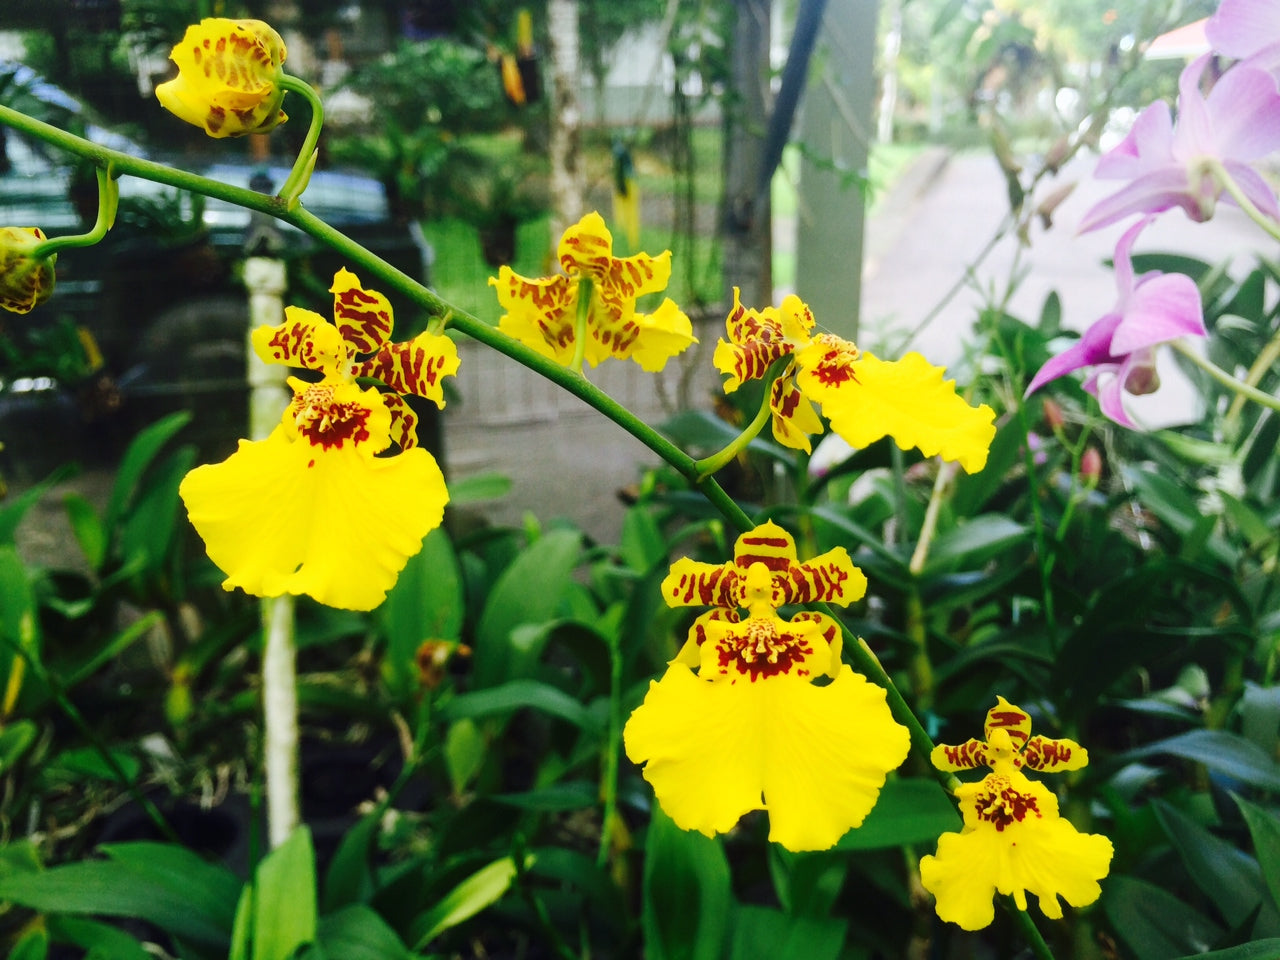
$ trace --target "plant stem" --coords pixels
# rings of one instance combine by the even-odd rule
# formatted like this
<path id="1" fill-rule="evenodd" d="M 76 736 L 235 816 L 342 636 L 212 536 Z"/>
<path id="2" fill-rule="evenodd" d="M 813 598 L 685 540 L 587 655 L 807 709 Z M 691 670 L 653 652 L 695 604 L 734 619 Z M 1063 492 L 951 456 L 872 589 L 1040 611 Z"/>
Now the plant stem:
<path id="1" fill-rule="evenodd" d="M 619 757 L 622 747 L 622 677 L 623 659 L 618 636 L 612 636 L 609 641 L 610 670 L 609 719 L 602 785 L 603 809 L 600 844 L 596 864 L 602 868 L 607 865 L 614 838 L 618 816 L 617 804 Z"/>
<path id="2" fill-rule="evenodd" d="M 30 255 L 32 259 L 40 259 L 55 255 L 60 249 L 91 246 L 101 241 L 114 223 L 118 206 L 118 186 L 112 173 L 111 164 L 106 167 L 100 167 L 96 169 L 99 193 L 99 205 L 95 223 L 89 232 L 80 235 L 57 237 L 46 240 L 36 246 Z"/>
<path id="3" fill-rule="evenodd" d="M 1169 342 L 1170 346 L 1208 374 L 1220 384 L 1246 398 L 1269 408 L 1280 411 L 1280 399 L 1234 377 L 1197 352 L 1183 338 Z"/>
<path id="4" fill-rule="evenodd" d="M 1054 960 L 1054 955 L 1036 925 L 1026 911 L 1020 909 L 1012 902 L 1012 898 L 1005 898 L 1008 902 L 1010 908 L 1014 915 L 1015 922 L 1023 934 L 1031 951 L 1038 960 Z"/>
<path id="5" fill-rule="evenodd" d="M 1232 198 L 1243 212 L 1273 239 L 1280 241 L 1280 225 L 1262 213 L 1243 191 L 1222 164 L 1214 159 L 1205 159 L 1204 168 L 1214 179 Z"/>
<path id="6" fill-rule="evenodd" d="M 311 111 L 311 120 L 305 139 L 289 175 L 278 194 L 290 210 L 297 208 L 300 198 L 308 183 L 316 161 L 318 141 L 324 119 L 323 103 L 315 90 L 301 79 L 283 73 L 277 83 L 283 89 L 297 92 L 306 99 Z"/>
<path id="7" fill-rule="evenodd" d="M 918 576 L 922 571 L 927 561 L 928 551 L 936 531 L 945 492 L 956 471 L 955 464 L 943 462 L 939 466 L 917 543 L 908 566 L 911 573 Z"/>
<path id="8" fill-rule="evenodd" d="M 781 371 L 790 361 L 790 357 L 783 357 L 778 363 L 778 369 L 767 374 L 763 381 L 764 389 L 760 407 L 755 417 L 744 429 L 741 434 L 719 451 L 698 461 L 695 465 L 700 477 L 709 477 L 737 457 L 759 434 L 772 415 L 771 399 L 772 385 Z"/>
<path id="9" fill-rule="evenodd" d="M 272 849 L 280 847 L 300 822 L 298 789 L 298 737 L 296 659 L 292 596 L 286 595 L 262 600 L 264 650 L 262 658 L 265 767 L 269 844 Z"/>
<path id="10" fill-rule="evenodd" d="M 1249 386 L 1256 387 L 1266 373 L 1280 358 L 1280 331 L 1275 335 L 1260 352 L 1246 374 L 1244 383 Z M 1237 393 L 1229 407 L 1224 419 L 1224 428 L 1229 436 L 1233 436 L 1246 399 L 1243 394 Z"/>

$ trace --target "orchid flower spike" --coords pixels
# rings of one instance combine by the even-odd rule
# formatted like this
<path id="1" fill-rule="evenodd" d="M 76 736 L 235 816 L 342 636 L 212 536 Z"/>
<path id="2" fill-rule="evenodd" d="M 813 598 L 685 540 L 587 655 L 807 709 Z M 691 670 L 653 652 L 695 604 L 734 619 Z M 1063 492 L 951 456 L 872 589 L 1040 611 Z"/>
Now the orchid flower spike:
<path id="1" fill-rule="evenodd" d="M 1249 63 L 1237 64 L 1221 77 L 1206 97 L 1199 85 L 1210 56 L 1206 53 L 1185 68 L 1179 82 L 1178 118 L 1175 126 L 1168 104 L 1159 100 L 1145 107 L 1122 142 L 1100 159 L 1094 175 L 1101 179 L 1123 179 L 1131 182 L 1093 206 L 1082 218 L 1080 233 L 1097 229 L 1139 213 L 1157 213 L 1178 206 L 1194 221 L 1208 221 L 1225 189 L 1219 175 L 1228 175 L 1263 215 L 1280 221 L 1280 211 L 1273 191 L 1249 164 L 1280 148 L 1280 97 L 1274 77 Z"/>

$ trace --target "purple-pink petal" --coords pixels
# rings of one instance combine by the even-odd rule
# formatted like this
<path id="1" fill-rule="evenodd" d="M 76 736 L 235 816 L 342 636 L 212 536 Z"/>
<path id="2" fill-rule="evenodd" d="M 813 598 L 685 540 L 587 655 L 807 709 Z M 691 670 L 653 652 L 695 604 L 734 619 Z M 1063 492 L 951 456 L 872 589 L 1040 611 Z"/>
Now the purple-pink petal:
<path id="1" fill-rule="evenodd" d="M 1222 0 L 1217 10 L 1209 19 L 1205 28 L 1205 34 L 1214 50 L 1224 55 L 1235 58 L 1249 57 L 1280 37 L 1280 5 L 1272 0 Z"/>
<path id="2" fill-rule="evenodd" d="M 1239 64 L 1228 70 L 1217 82 L 1204 103 L 1212 126 L 1212 151 L 1218 158 L 1244 161 L 1256 159 L 1280 149 L 1280 94 L 1277 90 L 1276 81 L 1270 74 L 1246 64 Z M 1179 126 L 1183 122 L 1180 107 Z"/>
<path id="3" fill-rule="evenodd" d="M 1110 345 L 1112 337 L 1122 319 L 1119 314 L 1107 314 L 1090 326 L 1082 335 L 1079 341 L 1046 362 L 1035 375 L 1028 386 L 1024 396 L 1028 396 L 1046 383 L 1079 369 L 1113 361 Z"/>
<path id="4" fill-rule="evenodd" d="M 1112 355 L 1122 356 L 1185 336 L 1206 336 L 1198 287 L 1189 277 L 1181 274 L 1163 274 L 1141 281 L 1130 296 L 1122 319 L 1110 341 Z"/>
<path id="5" fill-rule="evenodd" d="M 1125 370 L 1123 365 L 1109 364 L 1098 368 L 1092 373 L 1083 385 L 1085 390 L 1098 398 L 1101 410 L 1109 418 L 1120 425 L 1136 430 L 1136 425 L 1129 417 L 1123 406 L 1123 386 Z"/>
<path id="6" fill-rule="evenodd" d="M 1200 89 L 1200 80 L 1211 55 L 1205 54 L 1188 64 L 1180 74 L 1176 124 L 1173 135 L 1172 152 L 1179 162 L 1186 162 L 1198 155 L 1216 155 L 1213 124 L 1206 100 Z"/>
<path id="7" fill-rule="evenodd" d="M 1179 205 L 1195 220 L 1207 219 L 1198 200 L 1191 194 L 1187 169 L 1181 165 L 1171 165 L 1142 174 L 1125 186 L 1097 203 L 1085 213 L 1077 230 L 1082 233 L 1103 227 L 1137 213 L 1158 213 Z"/>
<path id="8" fill-rule="evenodd" d="M 1157 100 L 1145 107 L 1139 114 L 1129 132 L 1122 141 L 1100 158 L 1095 169 L 1095 177 L 1102 179 L 1130 179 L 1166 164 L 1172 163 L 1173 124 L 1169 106 L 1164 100 Z"/>
<path id="9" fill-rule="evenodd" d="M 1132 247 L 1138 236 L 1155 218 L 1149 216 L 1143 218 L 1128 229 L 1117 242 L 1113 259 L 1114 272 L 1118 295 L 1118 308 L 1122 311 L 1127 300 L 1135 286 L 1131 255 Z"/>

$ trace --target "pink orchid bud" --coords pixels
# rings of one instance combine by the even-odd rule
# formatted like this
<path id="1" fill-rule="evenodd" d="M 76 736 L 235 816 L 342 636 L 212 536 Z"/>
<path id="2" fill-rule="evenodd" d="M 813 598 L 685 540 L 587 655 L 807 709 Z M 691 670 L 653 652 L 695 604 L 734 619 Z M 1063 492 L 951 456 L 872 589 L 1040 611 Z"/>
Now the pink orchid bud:
<path id="1" fill-rule="evenodd" d="M 1055 431 L 1062 429 L 1065 423 L 1065 417 L 1061 406 L 1055 401 L 1051 399 L 1045 399 L 1043 403 L 1043 411 L 1045 421 L 1050 428 Z"/>
<path id="2" fill-rule="evenodd" d="M 1085 450 L 1080 462 L 1080 476 L 1083 483 L 1091 488 L 1096 487 L 1101 475 L 1103 464 L 1101 453 L 1095 446 L 1089 446 Z"/>

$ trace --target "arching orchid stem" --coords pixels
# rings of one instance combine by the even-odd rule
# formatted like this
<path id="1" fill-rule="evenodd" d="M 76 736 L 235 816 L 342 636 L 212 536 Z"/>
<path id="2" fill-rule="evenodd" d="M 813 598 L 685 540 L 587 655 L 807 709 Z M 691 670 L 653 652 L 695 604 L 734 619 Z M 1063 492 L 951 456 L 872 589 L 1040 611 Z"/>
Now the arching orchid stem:
<path id="1" fill-rule="evenodd" d="M 1280 331 L 1276 336 L 1262 349 L 1248 371 L 1243 382 L 1249 387 L 1256 387 L 1263 377 L 1280 359 Z M 1233 435 L 1247 398 L 1240 392 L 1233 399 L 1225 415 L 1224 424 L 1229 436 Z"/>
<path id="2" fill-rule="evenodd" d="M 699 478 L 709 477 L 733 460 L 757 437 L 765 425 L 771 420 L 772 412 L 770 401 L 773 383 L 791 361 L 791 357 L 787 356 L 775 361 L 774 368 L 770 370 L 762 381 L 764 388 L 760 407 L 755 417 L 736 438 L 719 451 L 707 457 L 697 461 L 695 465 Z"/>
<path id="3" fill-rule="evenodd" d="M 297 208 L 301 195 L 307 186 L 317 158 L 317 145 L 324 119 L 324 109 L 320 97 L 312 87 L 303 81 L 287 74 L 282 74 L 277 82 L 281 88 L 299 93 L 307 102 L 311 111 L 310 126 L 290 174 L 281 188 L 278 195 L 285 203 L 287 209 L 292 210 Z"/>
<path id="4" fill-rule="evenodd" d="M 1213 379 L 1230 390 L 1247 399 L 1274 410 L 1280 411 L 1280 399 L 1234 377 L 1197 352 L 1183 339 L 1170 341 L 1170 346 L 1208 374 Z"/>
<path id="5" fill-rule="evenodd" d="M 1227 192 L 1243 212 L 1273 239 L 1280 241 L 1280 225 L 1265 215 L 1247 196 L 1225 168 L 1222 163 L 1212 158 L 1206 158 L 1203 162 L 1205 171 Z"/>
<path id="6" fill-rule="evenodd" d="M 1054 955 L 1035 923 L 1026 911 L 1018 909 L 1012 898 L 1004 895 L 1001 899 L 1006 903 L 1013 915 L 1016 924 L 1024 936 L 1031 951 L 1038 960 L 1055 960 Z"/>
<path id="7" fill-rule="evenodd" d="M 109 162 L 105 167 L 99 167 L 96 171 L 99 194 L 98 212 L 94 226 L 86 233 L 80 235 L 51 238 L 37 245 L 30 254 L 31 259 L 38 260 L 55 255 L 60 249 L 91 246 L 101 241 L 114 223 L 118 207 L 119 192 L 117 183 L 113 173 L 112 166 Z"/>

